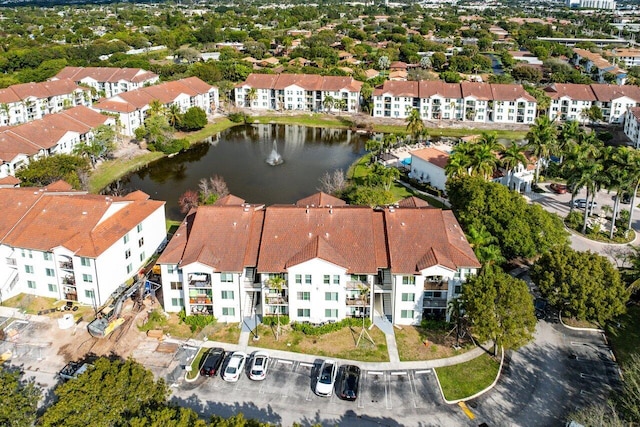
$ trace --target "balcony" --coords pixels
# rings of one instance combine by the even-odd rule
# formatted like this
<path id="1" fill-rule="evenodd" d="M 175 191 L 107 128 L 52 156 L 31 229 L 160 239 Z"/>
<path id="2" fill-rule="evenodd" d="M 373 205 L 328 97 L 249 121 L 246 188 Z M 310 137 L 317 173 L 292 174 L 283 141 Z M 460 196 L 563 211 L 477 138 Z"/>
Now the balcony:
<path id="1" fill-rule="evenodd" d="M 424 298 L 423 301 L 423 308 L 446 308 L 447 306 L 447 299 L 445 298 Z"/>
<path id="2" fill-rule="evenodd" d="M 66 275 L 62 280 L 62 283 L 65 285 L 75 286 L 76 285 L 76 281 L 74 276 L 70 275 Z"/>
<path id="3" fill-rule="evenodd" d="M 368 307 L 370 304 L 370 299 L 368 298 L 364 300 L 361 298 L 347 298 L 346 301 L 346 305 L 349 306 L 363 306 Z"/>
<path id="4" fill-rule="evenodd" d="M 73 270 L 73 262 L 71 261 L 61 261 L 59 264 L 60 268 L 62 269 L 69 270 Z"/>
<path id="5" fill-rule="evenodd" d="M 357 290 L 361 290 L 364 288 L 369 288 L 369 284 L 366 282 L 355 280 L 357 281 L 351 280 L 350 280 L 346 282 L 346 289 Z"/>
<path id="6" fill-rule="evenodd" d="M 16 260 L 13 258 L 6 258 L 6 264 L 10 266 L 16 266 L 17 264 Z"/>
<path id="7" fill-rule="evenodd" d="M 194 315 L 213 315 L 213 307 L 211 306 L 199 305 L 195 305 L 191 307 L 191 314 Z"/>
<path id="8" fill-rule="evenodd" d="M 190 274 L 189 277 L 189 287 L 198 288 L 203 288 L 211 286 L 211 279 L 210 275 L 206 274 Z"/>
<path id="9" fill-rule="evenodd" d="M 271 305 L 283 305 L 288 304 L 288 297 L 286 296 L 275 294 L 267 294 L 265 297 L 266 300 L 266 304 Z"/>
<path id="10" fill-rule="evenodd" d="M 436 277 L 427 277 L 425 281 L 423 286 L 424 290 L 446 290 L 448 286 L 448 281 L 443 279 L 444 278 Z"/>

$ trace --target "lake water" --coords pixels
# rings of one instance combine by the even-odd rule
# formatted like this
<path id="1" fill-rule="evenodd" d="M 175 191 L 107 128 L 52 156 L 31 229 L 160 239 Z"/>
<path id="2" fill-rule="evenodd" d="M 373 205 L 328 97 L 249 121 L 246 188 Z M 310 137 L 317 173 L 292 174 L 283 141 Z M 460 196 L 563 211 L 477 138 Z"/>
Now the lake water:
<path id="1" fill-rule="evenodd" d="M 264 203 L 268 205 L 278 203 L 292 203 L 317 191 L 320 177 L 326 172 L 341 169 L 345 171 L 358 158 L 364 154 L 364 147 L 367 137 L 348 130 L 304 127 L 293 125 L 246 125 L 228 129 L 187 151 L 170 158 L 164 158 L 122 180 L 119 184 L 125 191 L 142 190 L 156 200 L 165 200 L 167 218 L 180 220 L 185 216 L 180 213 L 177 201 L 180 195 L 189 189 L 197 191 L 200 180 L 217 174 L 225 179 L 231 193 L 251 203 Z M 283 163 L 275 166 L 266 163 L 274 148 L 274 140 Z"/>

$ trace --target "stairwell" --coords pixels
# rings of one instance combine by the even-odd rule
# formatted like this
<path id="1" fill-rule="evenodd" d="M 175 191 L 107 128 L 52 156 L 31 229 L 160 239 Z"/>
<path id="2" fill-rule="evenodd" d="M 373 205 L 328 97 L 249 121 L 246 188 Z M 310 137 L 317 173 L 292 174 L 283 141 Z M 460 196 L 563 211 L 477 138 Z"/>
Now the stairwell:
<path id="1" fill-rule="evenodd" d="M 385 317 L 390 321 L 388 322 L 392 322 L 392 316 L 393 312 L 391 294 L 389 293 L 384 293 L 383 296 L 383 313 Z"/>
<path id="2" fill-rule="evenodd" d="M 255 292 L 246 292 L 243 308 L 242 332 L 250 332 L 256 328 L 258 322 L 254 314 L 255 310 Z"/>

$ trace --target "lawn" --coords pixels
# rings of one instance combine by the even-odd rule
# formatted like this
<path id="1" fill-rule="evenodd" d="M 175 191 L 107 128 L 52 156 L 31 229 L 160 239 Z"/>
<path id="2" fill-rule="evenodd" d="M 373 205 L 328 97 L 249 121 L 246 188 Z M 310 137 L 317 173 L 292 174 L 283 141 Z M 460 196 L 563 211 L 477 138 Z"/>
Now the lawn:
<path id="1" fill-rule="evenodd" d="M 215 341 L 236 344 L 238 344 L 241 330 L 239 323 L 216 323 L 216 324 L 205 327 L 200 335 L 205 335 L 211 341 Z"/>
<path id="2" fill-rule="evenodd" d="M 358 348 L 354 347 L 361 332 L 361 327 L 347 327 L 335 332 L 319 336 L 306 336 L 302 332 L 294 331 L 287 325 L 282 325 L 282 331 L 279 341 L 275 340 L 274 328 L 259 324 L 258 333 L 261 338 L 257 341 L 251 341 L 252 345 L 259 347 L 307 354 L 333 358 L 337 358 L 370 362 L 389 362 L 385 334 L 376 327 L 368 331 L 375 345 L 363 337 Z"/>
<path id="3" fill-rule="evenodd" d="M 606 335 L 612 346 L 615 355 L 619 363 L 624 367 L 625 362 L 629 361 L 631 354 L 638 354 L 640 346 L 640 306 L 634 304 L 627 307 L 627 313 L 616 320 L 619 322 L 609 322 L 606 328 Z"/>
<path id="4" fill-rule="evenodd" d="M 466 341 L 461 341 L 459 350 L 454 348 L 455 342 L 455 338 L 454 334 L 446 335 L 448 331 L 444 330 L 439 331 L 425 330 L 419 327 L 411 326 L 403 326 L 402 329 L 395 331 L 396 341 L 398 349 L 399 355 L 401 361 L 414 361 L 440 359 L 449 357 L 464 353 L 474 348 L 473 343 Z"/>
<path id="5" fill-rule="evenodd" d="M 194 144 L 202 141 L 210 136 L 223 131 L 234 126 L 241 125 L 244 123 L 237 123 L 233 122 L 226 118 L 222 118 L 224 119 L 219 119 L 212 123 L 207 124 L 203 129 L 194 132 L 186 133 L 176 133 L 176 138 L 184 138 L 188 140 L 190 144 Z"/>
<path id="6" fill-rule="evenodd" d="M 176 313 L 172 313 L 167 317 L 158 310 L 155 310 L 150 313 L 146 322 L 138 326 L 138 329 L 143 332 L 146 332 L 150 330 L 162 330 L 165 335 L 174 337 L 187 339 L 192 338 L 194 334 L 192 333 L 189 325 L 182 323 Z"/>
<path id="7" fill-rule="evenodd" d="M 122 158 L 111 160 L 100 164 L 92 174 L 89 179 L 89 191 L 96 194 L 106 187 L 111 183 L 134 171 L 146 166 L 150 163 L 163 157 L 165 155 L 160 152 L 149 152 L 129 159 Z"/>
<path id="8" fill-rule="evenodd" d="M 505 139 L 514 140 L 525 139 L 527 132 L 525 131 L 495 130 L 491 130 L 468 128 L 427 128 L 429 134 L 432 138 L 447 137 L 461 137 L 473 135 L 480 135 L 484 132 L 495 132 L 498 139 Z M 403 134 L 406 134 L 406 125 L 384 125 L 374 124 L 373 128 L 374 132 Z"/>
<path id="9" fill-rule="evenodd" d="M 252 117 L 254 123 L 272 123 L 297 125 L 311 127 L 321 127 L 342 128 L 344 129 L 353 127 L 353 122 L 345 116 L 309 113 L 309 114 L 289 116 L 273 115 L 264 115 Z"/>
<path id="10" fill-rule="evenodd" d="M 200 348 L 198 352 L 194 358 L 190 366 L 191 366 L 191 371 L 187 372 L 186 377 L 188 379 L 194 379 L 198 375 L 201 361 L 206 351 L 206 349 L 204 348 Z"/>
<path id="11" fill-rule="evenodd" d="M 446 399 L 451 400 L 463 399 L 472 396 L 486 388 L 492 384 L 498 374 L 499 366 L 499 362 L 486 353 L 468 362 L 436 369 L 439 381 Z"/>
<path id="12" fill-rule="evenodd" d="M 53 298 L 49 298 L 22 293 L 14 297 L 1 302 L 4 307 L 14 307 L 27 314 L 37 314 L 43 310 L 56 309 L 64 306 L 65 302 Z M 42 314 L 55 319 L 60 318 L 67 313 L 73 313 L 75 321 L 81 318 L 88 319 L 94 315 L 94 311 L 92 307 L 84 305 L 77 305 L 78 309 L 75 311 L 55 311 L 50 313 Z"/>

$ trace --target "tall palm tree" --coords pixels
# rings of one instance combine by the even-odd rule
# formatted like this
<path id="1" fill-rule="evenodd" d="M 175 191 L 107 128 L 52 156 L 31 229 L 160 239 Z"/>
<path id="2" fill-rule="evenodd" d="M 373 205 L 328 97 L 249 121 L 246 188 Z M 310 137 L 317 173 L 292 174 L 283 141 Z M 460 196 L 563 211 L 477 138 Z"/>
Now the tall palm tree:
<path id="1" fill-rule="evenodd" d="M 164 105 L 162 104 L 160 100 L 156 99 L 153 99 L 149 104 L 149 114 L 152 116 L 163 114 L 165 109 Z"/>
<path id="2" fill-rule="evenodd" d="M 630 178 L 632 175 L 627 168 L 627 165 L 633 162 L 634 149 L 622 146 L 623 147 L 608 147 L 607 150 L 608 155 L 605 162 L 605 169 L 608 180 L 609 188 L 615 191 L 614 205 L 609 238 L 613 239 L 615 224 L 619 211 L 621 198 L 623 193 L 630 190 Z"/>
<path id="3" fill-rule="evenodd" d="M 407 107 L 406 128 L 407 132 L 411 135 L 415 142 L 422 133 L 425 128 L 424 123 L 421 117 L 420 112 L 418 108 Z"/>
<path id="4" fill-rule="evenodd" d="M 496 146 L 494 141 L 488 140 L 483 143 L 481 141 L 476 145 L 471 158 L 471 164 L 472 174 L 481 176 L 486 180 L 492 176 L 498 165 L 498 159 L 496 156 Z"/>
<path id="5" fill-rule="evenodd" d="M 557 140 L 557 133 L 556 128 L 551 120 L 546 116 L 541 116 L 536 119 L 535 123 L 531 128 L 527 135 L 527 148 L 529 148 L 536 157 L 536 161 L 535 182 L 538 182 L 541 166 L 549 157 L 553 148 L 556 144 Z"/>
<path id="6" fill-rule="evenodd" d="M 625 167 L 627 170 L 631 193 L 631 199 L 630 212 L 627 230 L 631 230 L 633 213 L 635 207 L 636 201 L 636 195 L 640 186 L 640 153 L 636 150 L 629 149 L 630 153 L 629 159 Z"/>
<path id="7" fill-rule="evenodd" d="M 332 96 L 328 95 L 326 95 L 322 102 L 323 106 L 324 109 L 329 112 L 331 111 L 335 103 L 335 99 Z"/>
<path id="8" fill-rule="evenodd" d="M 257 94 L 257 89 L 253 87 L 248 90 L 246 96 L 247 102 L 249 105 L 250 110 L 252 107 L 253 102 L 257 99 L 258 95 Z"/>
<path id="9" fill-rule="evenodd" d="M 562 164 L 564 159 L 564 153 L 569 149 L 571 145 L 576 144 L 579 135 L 581 131 L 578 122 L 574 120 L 570 120 L 563 123 L 559 129 L 556 146 L 554 148 L 554 154 L 560 158 L 560 164 Z"/>
<path id="10" fill-rule="evenodd" d="M 507 149 L 503 146 L 500 151 L 501 157 L 500 162 L 502 166 L 507 172 L 507 187 L 510 187 L 511 180 L 513 176 L 515 169 L 521 164 L 526 167 L 528 160 L 524 154 L 525 146 L 519 146 L 517 143 L 513 142 Z"/>
<path id="11" fill-rule="evenodd" d="M 279 275 L 275 275 L 270 278 L 267 282 L 268 286 L 272 289 L 276 289 L 281 295 L 284 286 L 286 283 L 285 279 Z M 277 321 L 277 325 L 275 335 L 276 341 L 278 341 L 281 332 L 280 317 L 280 306 L 278 306 L 276 311 Z"/>
<path id="12" fill-rule="evenodd" d="M 176 125 L 180 124 L 181 120 L 181 113 L 180 108 L 178 104 L 173 103 L 166 109 L 165 113 L 167 117 L 169 123 L 172 127 L 176 128 Z"/>
<path id="13" fill-rule="evenodd" d="M 471 144 L 467 143 L 462 143 L 457 145 L 449 157 L 449 159 L 445 167 L 445 173 L 448 178 L 454 178 L 471 175 L 472 161 L 473 150 Z"/>

